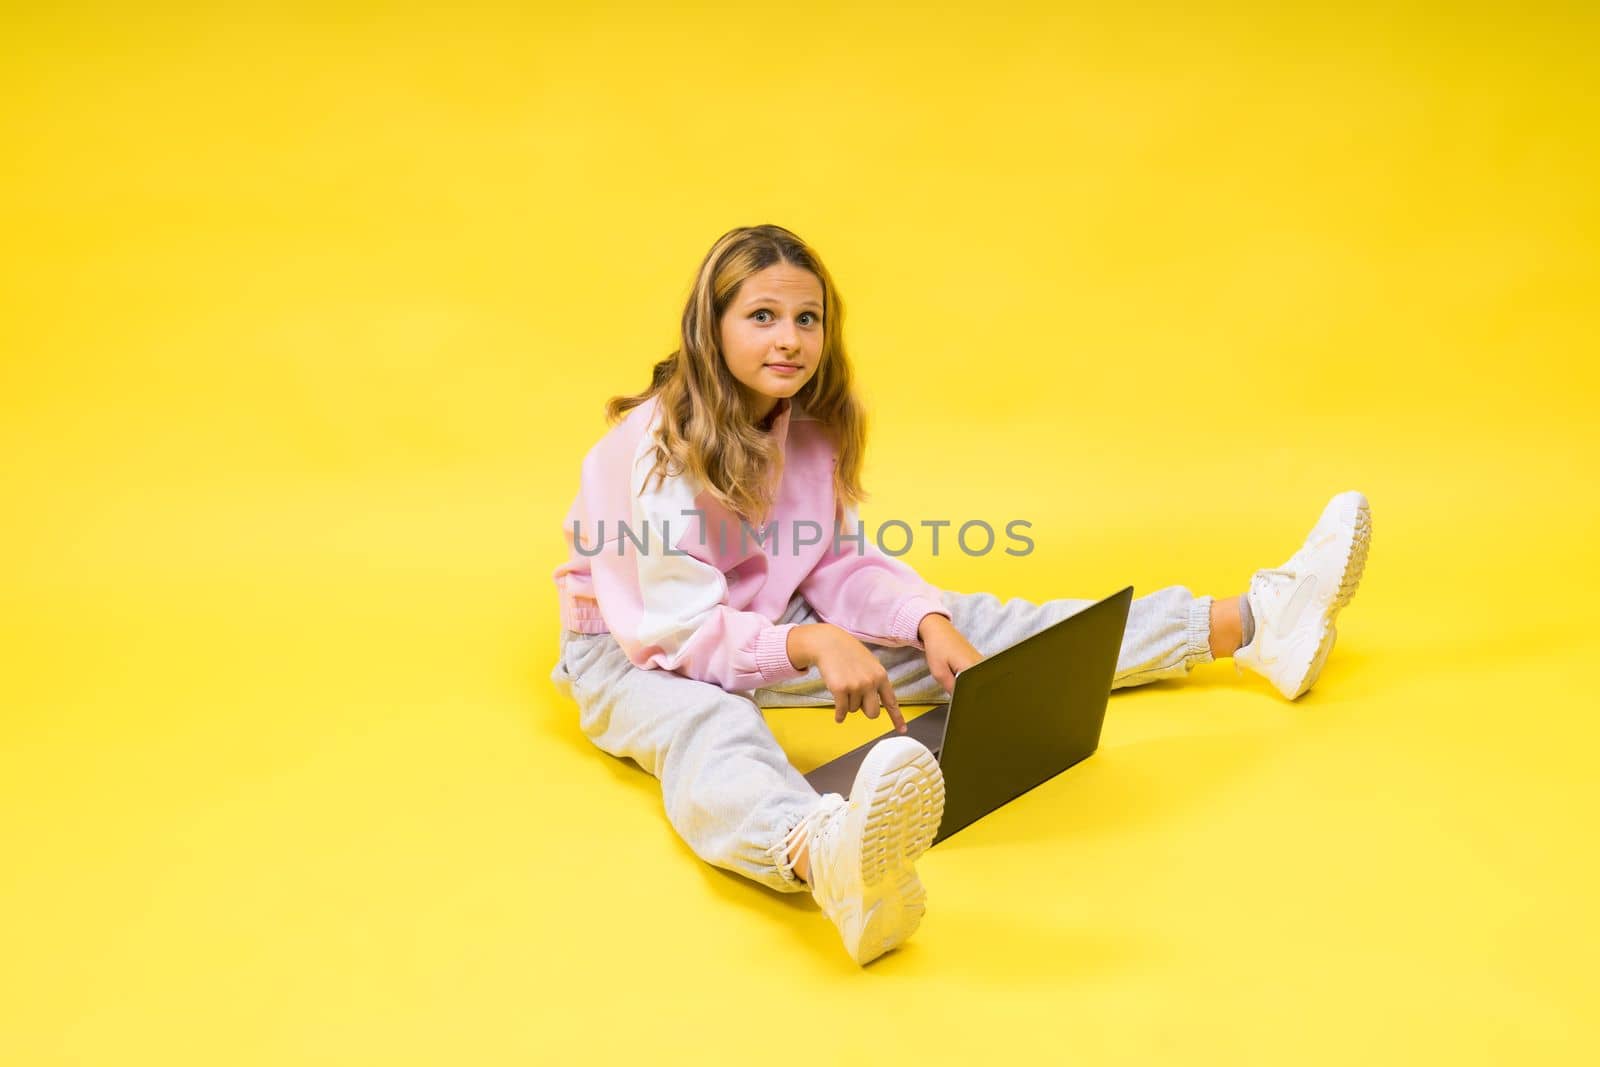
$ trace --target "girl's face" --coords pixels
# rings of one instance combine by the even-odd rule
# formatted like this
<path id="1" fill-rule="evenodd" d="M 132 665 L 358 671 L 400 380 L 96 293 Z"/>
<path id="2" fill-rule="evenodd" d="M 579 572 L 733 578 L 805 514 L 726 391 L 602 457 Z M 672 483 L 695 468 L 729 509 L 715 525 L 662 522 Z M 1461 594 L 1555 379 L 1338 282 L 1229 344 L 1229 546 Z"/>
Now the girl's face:
<path id="1" fill-rule="evenodd" d="M 823 290 L 819 279 L 809 271 L 781 262 L 748 276 L 723 314 L 720 323 L 720 340 L 725 364 L 741 386 L 747 404 L 757 421 L 765 420 L 780 398 L 792 397 L 815 375 L 820 363 L 823 346 Z"/>

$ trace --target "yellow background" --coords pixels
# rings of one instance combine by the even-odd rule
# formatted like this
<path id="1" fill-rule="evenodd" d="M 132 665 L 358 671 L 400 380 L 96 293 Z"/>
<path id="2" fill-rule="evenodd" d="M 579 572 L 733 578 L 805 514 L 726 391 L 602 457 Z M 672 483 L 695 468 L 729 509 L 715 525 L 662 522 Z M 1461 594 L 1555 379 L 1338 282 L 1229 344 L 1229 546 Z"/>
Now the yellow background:
<path id="1" fill-rule="evenodd" d="M 9 1064 L 529 1063 L 590 1060 L 1235 1062 L 1593 1062 L 1595 990 L 1596 533 L 1597 25 L 1585 6 L 1338 6 L 1337 14 L 1171 4 L 1120 9 L 823 6 L 308 8 L 265 14 L 11 5 L 0 23 L 0 273 L 0 1059 Z M 1032 556 L 907 556 L 936 585 L 1042 599 L 1177 584 L 1224 595 L 1290 554 L 1333 491 L 1363 488 L 1375 510 L 1372 561 L 1320 686 L 1295 706 L 1225 663 L 1114 698 L 1098 756 L 926 855 L 930 913 L 907 948 L 860 972 L 807 896 L 780 897 L 700 863 L 669 830 L 652 779 L 590 747 L 552 686 L 561 521 L 608 395 L 637 389 L 669 348 L 694 266 L 726 228 L 772 220 L 818 247 L 847 300 L 847 337 L 873 428 L 865 518 L 1031 520 Z M 870 724 L 790 710 L 769 717 L 802 768 L 871 736 Z"/>

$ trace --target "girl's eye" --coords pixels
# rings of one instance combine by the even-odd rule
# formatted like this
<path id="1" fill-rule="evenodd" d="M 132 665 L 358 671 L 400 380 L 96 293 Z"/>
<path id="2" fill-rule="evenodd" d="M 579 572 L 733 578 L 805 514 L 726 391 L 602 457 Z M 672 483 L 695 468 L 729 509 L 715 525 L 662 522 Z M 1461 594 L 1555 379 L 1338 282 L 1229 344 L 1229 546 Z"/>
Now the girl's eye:
<path id="1" fill-rule="evenodd" d="M 773 313 L 766 309 L 758 309 L 749 316 L 759 322 L 765 322 L 769 320 Z M 815 325 L 820 321 L 820 317 L 814 313 L 808 311 L 801 313 L 800 318 L 808 325 Z"/>

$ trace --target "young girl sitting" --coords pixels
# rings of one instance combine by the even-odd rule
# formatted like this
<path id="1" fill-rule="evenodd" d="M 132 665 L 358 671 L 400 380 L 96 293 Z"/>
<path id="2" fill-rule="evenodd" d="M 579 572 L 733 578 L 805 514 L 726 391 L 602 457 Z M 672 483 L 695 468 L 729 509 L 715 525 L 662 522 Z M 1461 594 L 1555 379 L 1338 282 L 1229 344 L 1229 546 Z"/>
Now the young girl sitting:
<path id="1" fill-rule="evenodd" d="M 612 428 L 584 457 L 579 493 L 565 520 L 569 557 L 555 571 L 563 630 L 553 682 L 577 702 L 584 733 L 603 751 L 633 760 L 660 780 L 668 820 L 701 858 L 783 892 L 809 889 L 856 961 L 863 965 L 906 940 L 926 909 L 914 862 L 932 841 L 943 812 L 943 783 L 932 753 L 907 735 L 879 741 L 861 767 L 848 798 L 817 794 L 789 761 L 762 718 L 761 706 L 832 705 L 837 723 L 856 710 L 906 731 L 899 704 L 947 701 L 958 672 L 1087 606 L 1086 600 L 1030 601 L 942 591 L 870 543 L 859 518 L 864 422 L 843 340 L 841 299 L 818 255 L 790 231 L 771 225 L 731 230 L 715 243 L 702 263 L 682 318 L 681 347 L 656 365 L 648 389 L 607 405 Z M 1335 641 L 1334 619 L 1355 592 L 1367 553 L 1371 515 L 1361 493 L 1334 496 L 1301 549 L 1280 567 L 1257 571 L 1243 595 L 1217 599 L 1174 586 L 1133 600 L 1113 685 L 1124 687 L 1183 675 L 1195 665 L 1225 656 L 1265 677 L 1291 701 L 1313 686 Z"/>

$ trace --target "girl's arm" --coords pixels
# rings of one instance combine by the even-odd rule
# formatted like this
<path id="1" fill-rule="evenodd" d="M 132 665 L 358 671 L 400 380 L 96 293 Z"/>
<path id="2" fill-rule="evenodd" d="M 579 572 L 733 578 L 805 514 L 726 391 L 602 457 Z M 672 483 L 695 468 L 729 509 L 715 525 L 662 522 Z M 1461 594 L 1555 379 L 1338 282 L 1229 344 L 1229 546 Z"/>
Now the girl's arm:
<path id="1" fill-rule="evenodd" d="M 684 515 L 696 506 L 694 485 L 680 475 L 646 485 L 647 456 L 637 461 L 632 478 L 630 528 L 644 538 L 644 552 L 628 540 L 620 556 L 610 543 L 589 561 L 596 599 L 608 628 L 635 666 L 673 671 L 736 693 L 761 688 L 804 674 L 790 662 L 786 639 L 794 624 L 776 624 L 758 612 L 738 610 L 730 605 L 727 578 L 718 568 L 679 549 L 689 531 Z"/>
<path id="2" fill-rule="evenodd" d="M 922 619 L 931 613 L 949 617 L 938 588 L 925 581 L 911 566 L 882 552 L 865 535 L 858 542 L 843 536 L 831 541 L 825 553 L 799 585 L 799 591 L 822 619 L 842 628 L 859 639 L 882 645 L 924 647 L 918 632 Z M 855 507 L 845 509 L 840 533 L 852 536 L 863 528 Z"/>
<path id="3" fill-rule="evenodd" d="M 635 666 L 673 671 L 735 693 L 762 688 L 803 674 L 791 664 L 787 650 L 788 633 L 795 624 L 775 624 L 759 613 L 734 609 L 727 603 L 728 591 L 725 577 L 716 568 L 688 556 L 665 558 L 639 555 L 636 576 L 617 568 L 593 567 L 596 594 L 608 627 Z"/>

